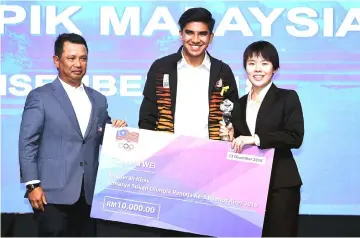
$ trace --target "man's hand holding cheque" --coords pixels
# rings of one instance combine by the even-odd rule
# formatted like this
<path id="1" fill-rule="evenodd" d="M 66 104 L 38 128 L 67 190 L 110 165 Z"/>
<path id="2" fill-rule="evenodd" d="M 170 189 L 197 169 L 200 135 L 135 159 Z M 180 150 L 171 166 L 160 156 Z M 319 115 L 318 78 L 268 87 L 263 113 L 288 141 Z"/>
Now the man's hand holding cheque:
<path id="1" fill-rule="evenodd" d="M 123 127 L 127 127 L 127 124 L 125 120 L 121 120 L 117 119 L 112 121 L 112 126 L 118 128 Z"/>

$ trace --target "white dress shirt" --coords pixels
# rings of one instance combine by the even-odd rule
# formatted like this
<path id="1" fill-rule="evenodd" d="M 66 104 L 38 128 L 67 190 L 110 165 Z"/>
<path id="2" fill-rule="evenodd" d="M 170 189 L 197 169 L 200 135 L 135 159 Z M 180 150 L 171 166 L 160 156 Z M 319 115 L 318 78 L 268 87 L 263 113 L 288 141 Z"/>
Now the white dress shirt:
<path id="1" fill-rule="evenodd" d="M 205 57 L 201 65 L 197 67 L 192 66 L 187 63 L 184 57 L 177 63 L 177 77 L 178 75 L 177 88 L 176 105 L 174 123 L 174 133 L 177 134 L 205 138 L 209 138 L 208 124 L 209 110 L 209 96 L 208 96 L 210 72 L 211 63 L 210 58 L 206 52 Z"/>
<path id="2" fill-rule="evenodd" d="M 255 137 L 255 143 L 258 147 L 260 145 L 260 141 L 259 137 L 255 134 L 256 120 L 257 120 L 258 112 L 263 101 L 266 95 L 272 84 L 272 82 L 270 82 L 266 87 L 261 90 L 256 100 L 252 100 L 252 94 L 253 92 L 252 88 L 248 95 L 246 111 L 246 122 L 250 131 L 251 135 Z"/>
<path id="3" fill-rule="evenodd" d="M 76 88 L 66 83 L 59 78 L 70 100 L 74 110 L 81 130 L 83 137 L 85 136 L 86 129 L 87 129 L 91 113 L 92 107 L 92 105 L 85 90 L 83 82 L 79 87 Z"/>
<path id="4" fill-rule="evenodd" d="M 92 105 L 85 90 L 83 83 L 78 87 L 77 88 L 70 85 L 66 83 L 59 78 L 60 81 L 62 85 L 70 100 L 74 110 L 81 130 L 83 136 L 84 138 L 85 134 L 90 118 L 92 107 Z M 41 181 L 37 180 L 33 180 L 25 183 L 26 185 L 31 184 L 38 183 Z"/>

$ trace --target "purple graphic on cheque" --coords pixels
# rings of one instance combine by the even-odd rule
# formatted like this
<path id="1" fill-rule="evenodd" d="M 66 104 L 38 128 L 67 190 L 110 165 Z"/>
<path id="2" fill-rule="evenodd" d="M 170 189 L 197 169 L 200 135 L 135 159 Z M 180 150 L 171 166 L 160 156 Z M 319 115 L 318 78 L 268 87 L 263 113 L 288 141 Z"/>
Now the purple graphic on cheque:
<path id="1" fill-rule="evenodd" d="M 240 154 L 233 153 L 228 142 L 216 141 L 136 129 L 126 128 L 133 133 L 139 133 L 138 140 L 128 142 L 114 139 L 118 133 L 114 128 L 106 128 L 104 143 L 100 158 L 100 163 L 91 214 L 92 217 L 109 220 L 194 233 L 212 236 L 261 236 L 273 158 L 274 150 L 260 150 L 256 147 L 248 147 Z M 134 149 L 124 149 L 125 144 Z"/>

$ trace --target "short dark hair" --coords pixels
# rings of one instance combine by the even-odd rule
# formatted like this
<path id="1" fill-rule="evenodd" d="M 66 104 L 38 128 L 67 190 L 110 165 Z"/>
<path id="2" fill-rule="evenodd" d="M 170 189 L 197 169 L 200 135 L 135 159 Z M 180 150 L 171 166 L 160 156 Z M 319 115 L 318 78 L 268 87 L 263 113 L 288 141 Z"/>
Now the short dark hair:
<path id="1" fill-rule="evenodd" d="M 243 65 L 246 70 L 246 64 L 248 59 L 254 56 L 260 56 L 260 55 L 266 60 L 272 63 L 274 71 L 280 68 L 279 57 L 278 53 L 274 45 L 273 46 L 270 42 L 264 41 L 258 41 L 250 44 L 245 50 L 243 56 Z"/>
<path id="2" fill-rule="evenodd" d="M 60 58 L 63 52 L 63 47 L 66 41 L 67 42 L 68 42 L 76 44 L 80 44 L 84 45 L 88 53 L 88 49 L 86 41 L 83 37 L 77 34 L 73 33 L 62 33 L 64 34 L 60 34 L 57 38 L 54 45 L 54 54 Z"/>
<path id="3" fill-rule="evenodd" d="M 185 11 L 181 16 L 178 22 L 181 32 L 189 22 L 202 22 L 207 24 L 209 29 L 210 33 L 212 33 L 214 28 L 215 23 L 215 19 L 211 17 L 213 16 L 212 15 L 207 9 L 199 7 L 200 8 L 191 8 Z"/>

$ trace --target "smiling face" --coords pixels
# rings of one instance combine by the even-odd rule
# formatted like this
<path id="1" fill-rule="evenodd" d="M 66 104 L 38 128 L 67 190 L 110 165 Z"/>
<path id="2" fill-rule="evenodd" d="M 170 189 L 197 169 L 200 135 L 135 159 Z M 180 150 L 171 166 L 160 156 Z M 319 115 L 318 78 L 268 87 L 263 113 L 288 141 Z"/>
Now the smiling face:
<path id="1" fill-rule="evenodd" d="M 187 61 L 193 61 L 197 59 L 201 59 L 205 56 L 205 52 L 207 48 L 212 41 L 214 35 L 209 31 L 208 24 L 201 22 L 189 22 L 183 29 L 180 33 L 180 38 L 183 42 L 184 50 L 184 56 Z"/>
<path id="2" fill-rule="evenodd" d="M 65 82 L 72 86 L 76 87 L 80 86 L 82 79 L 86 73 L 87 67 L 87 62 L 88 54 L 85 45 L 68 42 L 65 42 L 63 46 L 63 50 L 60 57 L 55 55 L 53 58 L 54 63 L 59 73 L 59 77 Z"/>
<path id="3" fill-rule="evenodd" d="M 246 64 L 246 72 L 251 83 L 253 87 L 258 88 L 263 88 L 267 86 L 271 81 L 273 75 L 276 71 L 273 66 L 271 62 L 266 60 L 260 55 L 253 54 L 253 56 L 248 58 Z"/>

